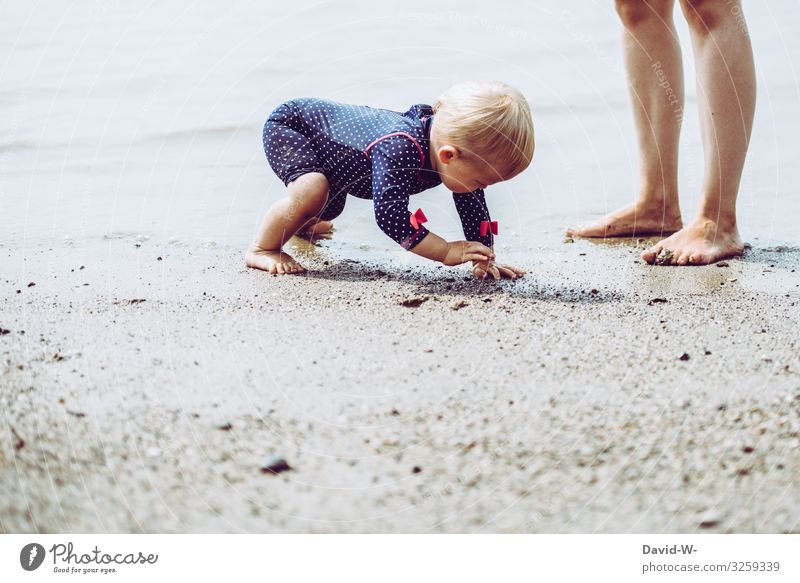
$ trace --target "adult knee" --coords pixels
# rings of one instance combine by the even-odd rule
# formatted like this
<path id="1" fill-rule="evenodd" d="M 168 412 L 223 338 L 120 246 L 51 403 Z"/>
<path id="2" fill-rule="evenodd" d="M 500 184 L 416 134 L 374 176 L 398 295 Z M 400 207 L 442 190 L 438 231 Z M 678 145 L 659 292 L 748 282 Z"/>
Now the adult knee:
<path id="1" fill-rule="evenodd" d="M 671 12 L 674 4 L 671 0 L 667 1 L 661 0 L 650 1 L 636 0 L 615 0 L 616 10 L 624 26 L 629 29 L 653 21 L 660 22 L 671 17 Z"/>
<path id="2" fill-rule="evenodd" d="M 706 34 L 719 26 L 726 16 L 732 15 L 734 10 L 738 8 L 740 10 L 738 2 L 732 2 L 720 0 L 681 0 L 681 7 L 689 26 L 693 33 Z"/>

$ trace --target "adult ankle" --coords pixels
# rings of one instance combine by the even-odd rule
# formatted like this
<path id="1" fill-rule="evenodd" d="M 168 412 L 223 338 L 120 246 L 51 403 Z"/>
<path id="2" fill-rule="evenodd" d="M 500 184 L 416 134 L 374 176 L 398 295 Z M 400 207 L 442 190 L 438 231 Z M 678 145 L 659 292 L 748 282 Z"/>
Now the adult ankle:
<path id="1" fill-rule="evenodd" d="M 662 190 L 658 189 L 643 189 L 640 192 L 636 202 L 639 207 L 643 207 L 649 209 L 656 209 L 671 217 L 680 217 L 680 208 L 677 193 L 666 193 Z"/>
<path id="2" fill-rule="evenodd" d="M 710 212 L 707 210 L 701 210 L 695 220 L 695 222 L 710 222 L 715 224 L 717 229 L 727 232 L 732 232 L 737 230 L 737 221 L 735 213 Z"/>

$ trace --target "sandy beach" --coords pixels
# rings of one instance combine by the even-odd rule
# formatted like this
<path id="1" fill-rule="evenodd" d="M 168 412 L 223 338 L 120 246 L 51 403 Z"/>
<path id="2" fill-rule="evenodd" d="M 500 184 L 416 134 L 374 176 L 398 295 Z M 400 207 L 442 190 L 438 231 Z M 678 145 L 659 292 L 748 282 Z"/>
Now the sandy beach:
<path id="1" fill-rule="evenodd" d="M 799 250 L 792 248 L 752 249 L 743 261 L 692 269 L 649 267 L 639 260 L 636 245 L 557 244 L 531 259 L 525 279 L 497 284 L 465 280 L 465 270 L 402 268 L 338 259 L 324 249 L 298 244 L 298 253 L 312 270 L 307 276 L 277 277 L 243 268 L 239 250 L 168 245 L 122 237 L 98 241 L 96 249 L 36 247 L 23 256 L 2 249 L 3 405 L 5 426 L 0 453 L 0 527 L 7 532 L 797 532 L 800 519 L 800 370 Z M 276 475 L 261 472 L 272 456 L 281 456 L 293 469 Z"/>
<path id="2" fill-rule="evenodd" d="M 564 227 L 600 216 L 633 200 L 637 185 L 636 143 L 620 49 L 620 26 L 611 1 L 574 4 L 482 2 L 407 3 L 398 11 L 387 4 L 296 2 L 284 11 L 256 2 L 130 4 L 125 3 L 11 2 L 0 25 L 0 397 L 0 533 L 389 532 L 800 533 L 800 169 L 798 158 L 800 7 L 796 2 L 746 5 L 759 78 L 756 120 L 738 202 L 740 233 L 750 246 L 744 258 L 706 267 L 649 267 L 639 257 L 646 240 L 566 241 Z M 243 255 L 264 212 L 284 191 L 265 161 L 260 132 L 268 113 L 285 98 L 313 96 L 404 111 L 413 103 L 431 103 L 449 84 L 469 78 L 498 78 L 520 89 L 531 103 L 537 135 L 535 161 L 526 173 L 486 191 L 492 217 L 499 221 L 498 258 L 529 272 L 519 282 L 478 282 L 465 269 L 437 267 L 400 249 L 377 228 L 369 201 L 349 200 L 332 239 L 314 246 L 296 239 L 289 250 L 310 269 L 306 276 L 274 277 L 244 267 Z M 686 24 L 679 21 L 687 79 L 679 177 L 683 218 L 691 218 L 699 204 L 704 165 Z M 463 237 L 450 193 L 440 187 L 414 197 L 435 232 L 451 240 Z"/>

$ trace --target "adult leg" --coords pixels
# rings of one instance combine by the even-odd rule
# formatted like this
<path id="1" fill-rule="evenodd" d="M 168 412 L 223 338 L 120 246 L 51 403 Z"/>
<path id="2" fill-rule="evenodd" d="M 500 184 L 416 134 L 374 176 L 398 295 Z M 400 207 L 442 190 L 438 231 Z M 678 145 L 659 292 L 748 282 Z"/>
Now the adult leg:
<path id="1" fill-rule="evenodd" d="M 662 249 L 671 251 L 672 262 L 680 265 L 713 263 L 724 258 L 742 254 L 744 249 L 737 230 L 736 200 L 752 128 L 756 95 L 756 85 L 752 49 L 743 14 L 740 0 L 681 0 L 682 9 L 690 27 L 696 64 L 699 108 L 705 159 L 705 172 L 703 184 L 703 201 L 697 217 L 684 228 L 643 253 L 643 258 L 652 264 Z"/>
<path id="2" fill-rule="evenodd" d="M 683 73 L 680 48 L 673 20 L 674 0 L 616 0 L 616 8 L 623 25 L 623 48 L 638 142 L 640 184 L 638 196 L 635 203 L 604 217 L 591 225 L 573 227 L 567 230 L 567 235 L 586 237 L 627 236 L 653 234 L 663 235 L 677 231 L 682 225 L 678 200 L 677 181 L 678 144 L 683 111 Z"/>

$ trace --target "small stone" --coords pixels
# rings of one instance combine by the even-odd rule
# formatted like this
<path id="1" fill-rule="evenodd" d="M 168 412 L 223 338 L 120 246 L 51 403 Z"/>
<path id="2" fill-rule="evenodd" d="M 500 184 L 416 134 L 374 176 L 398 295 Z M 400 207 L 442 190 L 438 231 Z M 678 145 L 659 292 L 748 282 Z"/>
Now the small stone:
<path id="1" fill-rule="evenodd" d="M 267 459 L 265 464 L 261 468 L 261 472 L 265 474 L 278 474 L 293 469 L 283 457 L 279 455 L 274 455 Z"/>
<path id="2" fill-rule="evenodd" d="M 415 474 L 421 473 L 422 472 L 422 468 L 419 466 L 414 466 L 412 469 L 412 473 Z"/>
<path id="3" fill-rule="evenodd" d="M 663 247 L 658 255 L 655 259 L 655 263 L 659 265 L 666 265 L 671 264 L 673 256 L 673 252 L 670 250 Z"/>
<path id="4" fill-rule="evenodd" d="M 737 278 L 728 278 L 728 282 L 731 282 L 732 283 L 737 281 Z"/>
<path id="5" fill-rule="evenodd" d="M 719 521 L 715 519 L 710 518 L 704 520 L 700 522 L 700 528 L 713 528 L 719 524 Z"/>
<path id="6" fill-rule="evenodd" d="M 18 434 L 15 428 L 11 427 L 11 431 L 15 439 L 14 449 L 18 451 L 24 448 L 26 444 L 25 440 Z"/>
<path id="7" fill-rule="evenodd" d="M 35 282 L 32 282 L 28 283 L 27 287 L 32 287 L 36 285 Z"/>
<path id="8" fill-rule="evenodd" d="M 749 453 L 747 454 L 754 452 L 754 448 L 751 446 L 743 446 L 742 448 L 742 452 L 745 453 Z"/>
<path id="9" fill-rule="evenodd" d="M 157 261 L 161 261 L 164 259 L 160 256 L 158 256 L 157 259 Z"/>
<path id="10" fill-rule="evenodd" d="M 717 263 L 716 266 L 721 268 L 728 267 L 729 267 L 729 264 L 727 262 L 723 261 Z"/>
<path id="11" fill-rule="evenodd" d="M 131 299 L 125 299 L 113 302 L 114 304 L 119 305 L 133 305 L 141 303 L 146 301 L 146 299 L 142 298 L 135 298 Z"/>
<path id="12" fill-rule="evenodd" d="M 220 424 L 217 428 L 220 430 L 225 431 L 229 431 L 233 429 L 233 425 L 229 422 L 224 422 L 226 423 Z"/>
<path id="13" fill-rule="evenodd" d="M 688 353 L 683 353 L 679 358 L 679 360 L 683 361 L 687 361 L 690 360 L 690 357 Z"/>
<path id="14" fill-rule="evenodd" d="M 652 299 L 648 301 L 648 305 L 652 305 L 662 303 L 668 303 L 668 300 L 665 298 L 658 297 Z"/>
<path id="15" fill-rule="evenodd" d="M 0 327 L 0 336 L 9 334 L 11 331 L 8 329 L 7 329 Z"/>
<path id="16" fill-rule="evenodd" d="M 417 297 L 408 298 L 400 302 L 403 307 L 417 308 L 430 298 L 426 296 L 421 296 Z"/>

